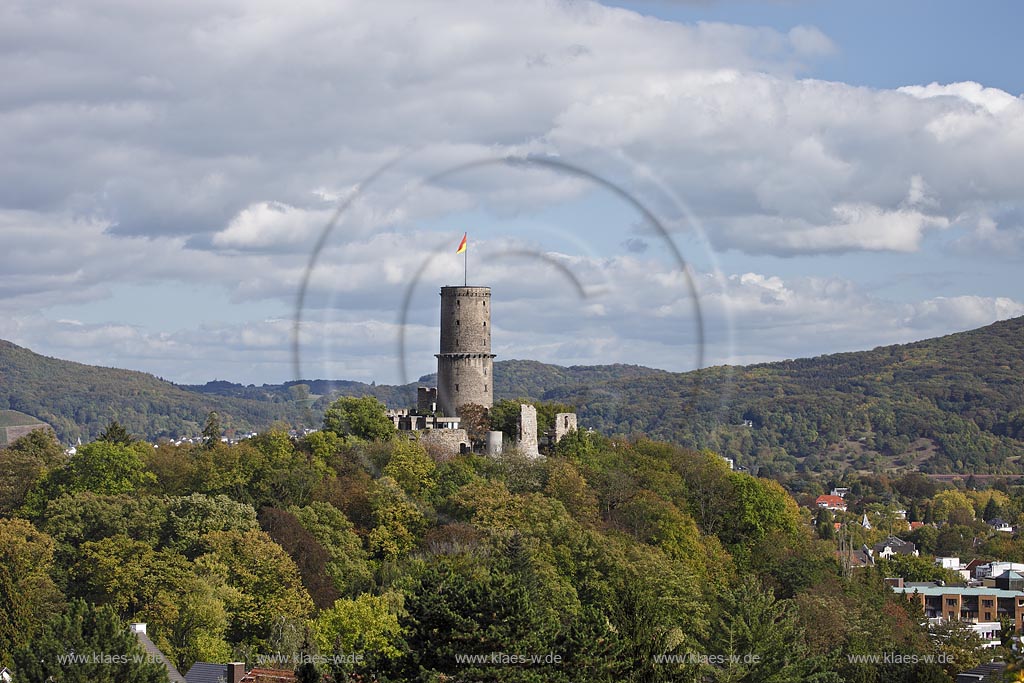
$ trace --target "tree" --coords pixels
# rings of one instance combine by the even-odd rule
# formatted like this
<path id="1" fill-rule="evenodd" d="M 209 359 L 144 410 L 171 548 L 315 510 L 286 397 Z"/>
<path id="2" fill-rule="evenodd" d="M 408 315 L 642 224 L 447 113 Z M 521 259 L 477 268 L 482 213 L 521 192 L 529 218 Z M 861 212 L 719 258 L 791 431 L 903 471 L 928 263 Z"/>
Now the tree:
<path id="1" fill-rule="evenodd" d="M 202 432 L 203 442 L 204 449 L 212 449 L 221 443 L 222 428 L 219 416 L 216 412 L 212 411 L 208 415 Z"/>
<path id="2" fill-rule="evenodd" d="M 815 527 L 819 538 L 825 540 L 831 540 L 835 539 L 834 517 L 831 511 L 825 508 L 820 508 L 816 516 Z"/>
<path id="3" fill-rule="evenodd" d="M 1000 507 L 995 496 L 990 496 L 983 510 L 982 518 L 985 522 L 999 517 L 1000 513 Z"/>
<path id="4" fill-rule="evenodd" d="M 394 659 L 402 654 L 401 627 L 398 616 L 403 613 L 401 592 L 390 592 L 377 596 L 365 593 L 354 599 L 339 599 L 330 607 L 322 611 L 311 624 L 312 637 L 320 652 L 341 655 L 361 655 L 378 661 Z"/>
<path id="5" fill-rule="evenodd" d="M 0 579 L 0 615 L 0 656 L 6 661 L 15 645 L 29 641 L 37 635 L 42 627 L 46 616 L 58 610 L 63 602 L 63 597 L 50 576 L 54 554 L 54 542 L 52 538 L 36 529 L 30 522 L 20 519 L 0 520 L 0 565 L 3 569 L 3 575 Z"/>
<path id="6" fill-rule="evenodd" d="M 276 621 L 280 619 L 302 623 L 313 609 L 312 600 L 303 586 L 299 572 L 294 562 L 281 547 L 262 531 L 217 531 L 206 534 L 202 541 L 207 551 L 195 561 L 200 575 L 220 579 L 228 590 L 224 591 L 224 602 L 229 616 L 228 637 L 231 641 L 265 651 L 272 637 Z"/>
<path id="7" fill-rule="evenodd" d="M 459 406 L 460 426 L 465 429 L 472 444 L 476 446 L 486 443 L 487 435 L 491 427 L 490 420 L 488 414 L 488 409 L 481 405 L 470 403 Z"/>
<path id="8" fill-rule="evenodd" d="M 333 402 L 326 410 L 324 416 L 324 429 L 340 436 L 353 436 L 361 439 L 373 441 L 390 439 L 396 432 L 395 424 L 387 417 L 386 408 L 379 400 L 372 396 L 362 397 L 342 397 Z"/>
<path id="9" fill-rule="evenodd" d="M 776 600 L 771 591 L 759 586 L 755 579 L 746 578 L 733 590 L 724 596 L 705 643 L 705 652 L 723 655 L 726 663 L 703 667 L 711 681 L 743 681 L 752 683 L 774 681 L 840 681 L 839 676 L 829 672 L 831 663 L 825 653 L 811 653 L 805 644 L 802 630 L 789 602 Z"/>
<path id="10" fill-rule="evenodd" d="M 67 460 L 63 449 L 52 431 L 39 429 L 17 439 L 6 448 L 0 449 L 0 514 L 10 514 L 21 506 L 25 501 L 26 493 L 51 470 L 64 464 Z"/>
<path id="11" fill-rule="evenodd" d="M 330 558 L 326 550 L 312 534 L 304 528 L 298 519 L 292 512 L 271 507 L 263 507 L 260 512 L 259 520 L 264 531 L 289 554 L 294 561 L 300 573 L 304 585 L 317 608 L 322 609 L 330 606 L 341 596 L 330 577 L 324 571 Z"/>
<path id="12" fill-rule="evenodd" d="M 161 664 L 147 661 L 146 654 L 135 636 L 109 607 L 97 607 L 76 599 L 65 613 L 56 615 L 49 620 L 40 636 L 17 650 L 14 657 L 15 680 L 21 683 L 168 683 L 167 669 Z M 72 665 L 59 660 L 71 654 L 79 656 L 80 660 Z"/>
<path id="13" fill-rule="evenodd" d="M 98 440 L 127 446 L 133 443 L 135 440 L 123 426 L 115 420 L 110 422 L 100 435 Z"/>
<path id="14" fill-rule="evenodd" d="M 955 677 L 958 673 L 977 666 L 981 660 L 980 653 L 983 642 L 980 636 L 968 624 L 958 620 L 948 621 L 942 619 L 942 623 L 930 628 L 930 635 L 935 648 L 938 653 L 945 656 L 938 661 L 945 663 L 944 668 L 951 677 Z"/>
<path id="15" fill-rule="evenodd" d="M 168 500 L 166 508 L 166 520 L 162 526 L 160 536 L 162 544 L 177 549 L 190 558 L 195 557 L 202 549 L 201 539 L 208 533 L 215 531 L 236 531 L 245 532 L 258 529 L 257 514 L 251 505 L 238 502 L 223 494 L 213 496 L 194 492 L 191 496 L 175 497 Z"/>
<path id="16" fill-rule="evenodd" d="M 973 519 L 975 514 L 974 508 L 967 496 L 959 491 L 953 490 L 946 490 L 936 494 L 933 499 L 933 515 L 935 520 L 940 522 L 948 520 L 951 514 L 954 510 L 962 510 Z"/>
<path id="17" fill-rule="evenodd" d="M 356 533 L 352 524 L 340 510 L 326 502 L 314 502 L 303 508 L 290 508 L 304 528 L 312 534 L 328 553 L 329 558 L 322 570 L 332 579 L 337 589 L 344 595 L 351 596 L 370 587 L 372 583 L 372 576 L 367 556 L 360 538 Z"/>
<path id="18" fill-rule="evenodd" d="M 148 446 L 139 442 L 130 446 L 104 441 L 95 441 L 80 448 L 66 466 L 52 471 L 30 491 L 25 503 L 25 513 L 33 517 L 42 514 L 48 501 L 62 494 L 89 491 L 96 493 L 113 495 L 130 493 L 145 485 L 155 483 L 156 477 L 147 470 L 141 456 Z"/>

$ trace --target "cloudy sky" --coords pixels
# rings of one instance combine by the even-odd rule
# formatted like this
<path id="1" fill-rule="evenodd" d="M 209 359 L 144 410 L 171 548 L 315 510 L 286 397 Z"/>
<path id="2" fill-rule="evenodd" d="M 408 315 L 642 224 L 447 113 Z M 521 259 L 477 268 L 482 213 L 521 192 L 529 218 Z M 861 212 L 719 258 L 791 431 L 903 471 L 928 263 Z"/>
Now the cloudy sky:
<path id="1" fill-rule="evenodd" d="M 464 262 L 453 253 L 464 231 L 469 233 L 469 281 L 493 287 L 494 349 L 500 358 L 529 358 L 562 364 L 633 362 L 675 370 L 857 350 L 944 334 L 1024 314 L 1021 267 L 1024 262 L 1024 45 L 1017 34 L 1024 12 L 1014 0 L 986 3 L 984 13 L 959 2 L 672 1 L 601 4 L 581 0 L 350 2 L 334 0 L 186 0 L 179 2 L 0 0 L 0 337 L 48 355 L 150 372 L 181 383 L 223 379 L 256 384 L 294 379 L 292 335 L 298 317 L 301 375 L 397 383 L 433 370 L 439 286 L 462 282 Z"/>

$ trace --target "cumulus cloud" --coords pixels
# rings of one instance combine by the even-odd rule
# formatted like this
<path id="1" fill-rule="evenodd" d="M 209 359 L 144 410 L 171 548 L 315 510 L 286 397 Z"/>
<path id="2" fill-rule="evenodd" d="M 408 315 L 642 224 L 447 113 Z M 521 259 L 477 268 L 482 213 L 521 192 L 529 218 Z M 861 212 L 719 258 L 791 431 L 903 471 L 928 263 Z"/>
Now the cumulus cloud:
<path id="1" fill-rule="evenodd" d="M 291 303 L 306 273 L 310 250 L 342 201 L 356 197 L 327 242 L 309 281 L 309 325 L 341 325 L 334 334 L 368 343 L 342 352 L 338 374 L 360 378 L 374 361 L 410 278 L 419 271 L 431 296 L 418 295 L 413 323 L 429 330 L 436 302 L 432 288 L 459 265 L 450 253 L 424 262 L 448 237 L 445 217 L 511 217 L 591 197 L 595 187 L 580 176 L 483 161 L 534 155 L 578 165 L 640 193 L 641 166 L 656 175 L 704 227 L 714 248 L 747 254 L 794 257 L 861 252 L 919 253 L 941 234 L 961 253 L 1017 259 L 1022 252 L 1020 179 L 1024 174 L 1024 105 L 1020 97 L 973 82 L 874 89 L 803 78 L 807 65 L 840 49 L 813 25 L 780 30 L 714 23 L 680 24 L 590 2 L 399 2 L 390 4 L 298 0 L 284 12 L 278 3 L 212 0 L 135 7 L 116 0 L 83 3 L 14 1 L 0 7 L 0 156 L 0 223 L 6 247 L 0 279 L 0 310 L 23 322 L 19 338 L 83 360 L 124 358 L 173 376 L 182 358 L 194 379 L 226 357 L 212 345 L 254 353 L 246 370 L 282 379 L 282 321 L 155 331 L 121 323 L 98 326 L 46 322 L 47 307 L 94 302 L 125 283 L 201 283 L 228 291 L 231 301 Z M 652 238 L 592 234 L 581 224 L 572 253 L 555 252 L 549 245 L 493 241 L 492 248 L 507 254 L 478 275 L 515 296 L 505 303 L 506 352 L 574 362 L 610 361 L 636 352 L 653 365 L 692 355 L 692 298 L 680 273 L 655 258 L 664 251 Z M 741 358 L 793 356 L 856 340 L 868 345 L 957 326 L 1013 314 L 1015 301 L 952 295 L 915 304 L 874 300 L 860 283 L 775 276 L 767 269 L 729 277 L 700 276 L 712 331 L 723 341 L 730 309 L 742 313 L 738 329 L 770 335 L 737 350 Z M 658 205 L 675 230 L 686 231 L 688 223 L 669 202 Z M 524 262 L 525 245 L 550 257 Z M 565 269 L 577 276 L 587 296 L 581 299 Z M 368 174 L 384 165 L 388 171 L 368 184 Z M 836 310 L 860 312 L 847 324 Z"/>

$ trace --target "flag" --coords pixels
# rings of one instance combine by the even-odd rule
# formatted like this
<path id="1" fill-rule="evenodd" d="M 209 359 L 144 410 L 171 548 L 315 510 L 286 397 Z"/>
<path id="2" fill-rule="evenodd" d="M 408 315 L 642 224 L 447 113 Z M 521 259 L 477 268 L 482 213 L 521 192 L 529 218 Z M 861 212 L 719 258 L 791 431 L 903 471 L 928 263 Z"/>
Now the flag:
<path id="1" fill-rule="evenodd" d="M 458 247 L 456 254 L 461 254 L 466 251 L 467 247 L 467 234 L 469 233 L 465 233 Z"/>

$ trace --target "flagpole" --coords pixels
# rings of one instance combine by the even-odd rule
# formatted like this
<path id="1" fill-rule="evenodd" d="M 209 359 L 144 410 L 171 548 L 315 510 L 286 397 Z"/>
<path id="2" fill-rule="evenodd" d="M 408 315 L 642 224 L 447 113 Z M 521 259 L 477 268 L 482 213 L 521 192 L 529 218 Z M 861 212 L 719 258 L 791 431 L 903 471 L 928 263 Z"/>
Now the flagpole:
<path id="1" fill-rule="evenodd" d="M 468 243 L 464 252 L 464 286 L 468 286 Z"/>

